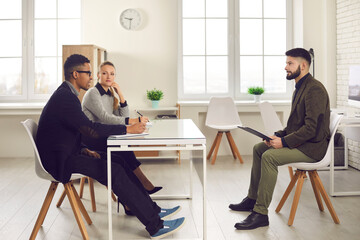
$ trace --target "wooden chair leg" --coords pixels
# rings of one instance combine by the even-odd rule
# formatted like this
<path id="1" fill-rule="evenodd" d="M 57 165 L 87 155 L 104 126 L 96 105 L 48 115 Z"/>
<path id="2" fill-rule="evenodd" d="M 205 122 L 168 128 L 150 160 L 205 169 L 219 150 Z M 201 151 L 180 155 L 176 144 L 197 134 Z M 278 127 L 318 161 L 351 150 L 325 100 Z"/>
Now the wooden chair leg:
<path id="1" fill-rule="evenodd" d="M 61 205 L 66 195 L 66 193 L 65 189 L 64 189 L 56 205 L 57 208 L 58 206 L 58 209 Z"/>
<path id="2" fill-rule="evenodd" d="M 218 132 L 219 138 L 218 136 L 217 142 L 216 144 L 214 153 L 212 159 L 211 164 L 214 165 L 215 163 L 215 162 L 218 152 L 222 137 L 223 133 L 224 132 Z"/>
<path id="3" fill-rule="evenodd" d="M 231 132 L 226 132 L 226 136 L 229 144 L 230 146 L 231 151 L 234 159 L 236 159 L 237 158 L 235 154 L 234 150 L 232 146 L 232 144 L 229 138 L 229 134 L 227 134 Z"/>
<path id="4" fill-rule="evenodd" d="M 230 144 L 230 146 L 233 152 L 235 152 L 235 153 L 241 164 L 243 163 L 243 160 L 238 149 L 232 136 L 230 132 L 231 131 L 227 132 L 226 131 L 226 135 Z"/>
<path id="5" fill-rule="evenodd" d="M 92 224 L 92 221 L 85 208 L 75 188 L 73 184 L 71 184 L 72 190 L 73 188 L 74 195 L 77 201 L 79 208 L 79 209 L 84 217 L 87 223 L 90 225 Z"/>
<path id="6" fill-rule="evenodd" d="M 178 164 L 181 164 L 181 155 L 180 150 L 177 150 L 178 158 Z"/>
<path id="7" fill-rule="evenodd" d="M 88 240 L 89 238 L 88 234 L 81 216 L 78 204 L 78 202 L 76 199 L 71 182 L 64 184 L 64 187 L 69 200 L 71 206 L 76 219 L 78 225 L 83 238 L 84 239 Z"/>
<path id="8" fill-rule="evenodd" d="M 111 195 L 114 202 L 117 202 L 117 199 L 113 192 L 112 191 Z"/>
<path id="9" fill-rule="evenodd" d="M 318 207 L 320 211 L 324 211 L 324 208 L 322 202 L 321 197 L 319 193 L 319 190 L 316 183 L 315 184 L 315 180 L 314 171 L 308 171 L 309 176 L 312 186 L 314 193 L 318 206 Z"/>
<path id="10" fill-rule="evenodd" d="M 329 197 L 328 196 L 326 192 L 319 176 L 318 175 L 317 171 L 315 170 L 313 174 L 314 174 L 314 177 L 315 183 L 321 194 L 328 209 L 332 217 L 334 222 L 337 224 L 341 223 L 340 222 L 338 217 L 334 209 Z"/>
<path id="11" fill-rule="evenodd" d="M 112 190 L 111 195 L 111 196 L 114 202 L 117 202 L 117 198 L 113 192 Z M 108 189 L 107 185 L 106 188 Z"/>
<path id="12" fill-rule="evenodd" d="M 301 172 L 298 180 L 296 189 L 292 205 L 288 222 L 288 224 L 290 227 L 293 223 L 295 216 L 296 212 L 300 197 L 304 180 L 304 175 L 307 173 L 304 171 L 299 171 Z"/>
<path id="13" fill-rule="evenodd" d="M 93 179 L 89 177 L 88 178 L 89 188 L 91 201 L 92 209 L 93 212 L 96 212 L 96 206 L 95 197 L 94 188 Z"/>
<path id="14" fill-rule="evenodd" d="M 83 192 L 85 181 L 87 177 L 82 177 L 80 180 L 80 184 L 79 197 L 82 198 L 83 196 Z"/>
<path id="15" fill-rule="evenodd" d="M 29 239 L 32 240 L 34 240 L 35 239 L 40 228 L 43 223 L 54 195 L 56 191 L 58 184 L 57 182 L 52 182 L 49 188 L 46 196 L 40 211 L 32 232 Z"/>
<path id="16" fill-rule="evenodd" d="M 210 159 L 213 152 L 217 143 L 219 136 L 220 132 L 218 132 L 214 140 L 210 150 L 207 156 L 207 160 L 208 160 Z"/>
<path id="17" fill-rule="evenodd" d="M 295 175 L 292 178 L 286 190 L 277 207 L 275 211 L 278 213 L 281 209 L 286 201 L 288 197 L 296 183 L 299 177 L 300 173 L 299 171 L 296 171 Z"/>
<path id="18" fill-rule="evenodd" d="M 288 169 L 290 178 L 291 180 L 294 175 L 293 172 L 293 168 L 289 166 L 288 165 Z"/>

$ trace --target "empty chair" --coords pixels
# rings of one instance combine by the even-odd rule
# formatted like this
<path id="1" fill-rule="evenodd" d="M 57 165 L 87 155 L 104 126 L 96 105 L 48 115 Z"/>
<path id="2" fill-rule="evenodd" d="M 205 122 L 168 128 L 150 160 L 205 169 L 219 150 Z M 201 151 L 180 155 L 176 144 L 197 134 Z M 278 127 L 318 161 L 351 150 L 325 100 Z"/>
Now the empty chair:
<path id="1" fill-rule="evenodd" d="M 275 134 L 273 133 L 284 128 L 276 112 L 271 103 L 267 102 L 263 102 L 259 104 L 259 106 L 261 115 L 265 129 L 266 133 L 270 136 Z M 288 167 L 290 178 L 294 177 L 293 176 L 293 171 L 292 167 Z"/>
<path id="2" fill-rule="evenodd" d="M 207 114 L 205 126 L 218 130 L 217 134 L 209 152 L 206 159 L 210 159 L 213 152 L 214 152 L 212 159 L 211 164 L 214 164 L 216 159 L 223 133 L 225 133 L 227 137 L 234 159 L 238 158 L 241 164 L 243 161 L 238 149 L 230 132 L 231 129 L 236 129 L 238 125 L 242 125 L 234 102 L 232 98 L 228 97 L 214 97 L 210 99 Z"/>
<path id="3" fill-rule="evenodd" d="M 332 112 L 330 118 L 330 132 L 331 136 L 327 150 L 327 151 L 324 157 L 321 161 L 313 163 L 302 163 L 300 162 L 291 164 L 291 166 L 298 168 L 297 169 L 276 209 L 276 212 L 279 212 L 287 199 L 297 181 L 297 185 L 293 201 L 289 218 L 288 224 L 290 227 L 293 223 L 302 188 L 303 183 L 304 181 L 305 173 L 308 172 L 319 210 L 323 211 L 324 209 L 320 195 L 320 193 L 335 223 L 338 224 L 340 223 L 329 197 L 326 192 L 317 172 L 317 170 L 328 166 L 333 160 L 334 136 L 340 122 L 342 116 L 336 114 Z"/>
<path id="4" fill-rule="evenodd" d="M 57 188 L 59 182 L 52 177 L 44 168 L 41 161 L 35 142 L 37 131 L 37 125 L 32 119 L 28 119 L 22 122 L 21 122 L 25 128 L 30 138 L 35 154 L 35 169 L 37 176 L 43 179 L 47 180 L 51 182 L 49 189 L 37 219 L 29 240 L 35 239 L 40 228 L 45 218 L 50 205 Z M 88 224 L 93 224 L 79 197 L 72 183 L 72 180 L 79 179 L 84 175 L 76 174 L 72 174 L 70 181 L 64 185 L 65 192 L 69 200 L 83 239 L 89 239 L 89 237 L 80 213 L 81 212 L 85 219 Z"/>
<path id="5" fill-rule="evenodd" d="M 283 126 L 274 108 L 271 103 L 264 101 L 266 102 L 261 102 L 259 105 L 261 115 L 265 128 L 266 133 L 269 135 L 273 135 L 275 131 L 282 130 L 283 128 Z"/>

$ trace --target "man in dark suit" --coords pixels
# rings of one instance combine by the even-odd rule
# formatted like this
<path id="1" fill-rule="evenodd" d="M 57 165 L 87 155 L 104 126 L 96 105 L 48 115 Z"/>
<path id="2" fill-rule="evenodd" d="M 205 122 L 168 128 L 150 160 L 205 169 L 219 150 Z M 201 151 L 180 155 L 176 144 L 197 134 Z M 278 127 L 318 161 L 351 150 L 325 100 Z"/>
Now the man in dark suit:
<path id="1" fill-rule="evenodd" d="M 317 80 L 313 78 L 309 72 L 311 57 L 307 50 L 300 48 L 295 48 L 286 52 L 287 59 L 285 69 L 287 73 L 287 80 L 295 79 L 295 89 L 292 100 L 292 106 L 287 125 L 283 130 L 276 132 L 274 136 L 269 137 L 273 139 L 269 142 L 265 141 L 255 145 L 253 151 L 253 162 L 249 189 L 247 197 L 239 204 L 230 204 L 229 208 L 236 211 L 253 211 L 244 221 L 235 224 L 235 228 L 241 230 L 246 230 L 269 225 L 268 215 L 268 208 L 272 199 L 273 192 L 276 183 L 278 171 L 278 166 L 295 162 L 315 162 L 321 160 L 325 155 L 330 138 L 329 122 L 330 120 L 330 106 L 328 94 L 324 86 Z"/>
<path id="2" fill-rule="evenodd" d="M 53 94 L 44 108 L 40 117 L 37 135 L 36 142 L 43 165 L 48 172 L 57 180 L 63 183 L 68 183 L 72 173 L 79 173 L 95 179 L 103 185 L 107 185 L 107 162 L 106 154 L 92 151 L 81 144 L 81 135 L 95 138 L 106 137 L 113 134 L 140 133 L 145 130 L 145 123 L 140 123 L 129 126 L 121 125 L 106 125 L 90 121 L 82 111 L 80 102 L 77 96 L 79 95 L 80 89 L 86 90 L 90 87 L 91 77 L 90 61 L 82 55 L 74 54 L 67 59 L 64 65 L 65 80 Z M 169 221 L 163 221 L 162 218 L 174 213 L 173 209 L 162 209 L 151 199 L 143 186 L 124 161 L 117 160 L 114 154 L 112 164 L 112 188 L 114 192 L 118 197 L 120 202 L 129 207 L 134 215 L 146 226 L 146 229 L 152 237 L 161 238 L 171 233 L 181 227 L 184 222 L 184 218 L 181 218 Z"/>

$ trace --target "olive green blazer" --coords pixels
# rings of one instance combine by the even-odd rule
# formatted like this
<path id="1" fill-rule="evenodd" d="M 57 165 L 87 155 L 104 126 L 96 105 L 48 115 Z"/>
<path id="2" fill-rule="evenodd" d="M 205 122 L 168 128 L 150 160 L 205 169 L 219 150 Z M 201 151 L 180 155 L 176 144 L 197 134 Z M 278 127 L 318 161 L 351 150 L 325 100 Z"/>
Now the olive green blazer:
<path id="1" fill-rule="evenodd" d="M 287 126 L 282 130 L 277 132 L 276 134 L 284 139 L 290 149 L 295 148 L 299 149 L 302 152 L 309 157 L 318 161 L 322 159 L 325 156 L 330 138 L 329 121 L 330 123 L 330 106 L 328 94 L 322 83 L 315 79 L 309 74 L 302 84 L 295 98 L 292 103 L 291 111 L 287 122 Z"/>

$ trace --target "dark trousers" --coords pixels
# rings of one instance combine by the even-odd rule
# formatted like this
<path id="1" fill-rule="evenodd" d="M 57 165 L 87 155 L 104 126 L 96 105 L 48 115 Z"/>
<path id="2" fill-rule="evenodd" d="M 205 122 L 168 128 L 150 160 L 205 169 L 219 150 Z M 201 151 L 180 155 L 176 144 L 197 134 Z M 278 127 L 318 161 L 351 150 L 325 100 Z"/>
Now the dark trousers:
<path id="1" fill-rule="evenodd" d="M 85 144 L 90 150 L 97 151 L 106 152 L 107 150 L 107 138 L 104 138 L 96 139 L 83 136 L 82 140 Z M 112 154 L 120 156 L 119 161 L 126 161 L 130 169 L 133 171 L 141 165 L 141 163 L 136 157 L 133 151 L 119 151 Z"/>
<path id="2" fill-rule="evenodd" d="M 112 172 L 112 189 L 122 203 L 126 204 L 136 216 L 145 226 L 150 235 L 155 234 L 159 229 L 163 227 L 163 223 L 158 214 L 160 212 L 160 208 L 149 196 L 147 192 L 129 167 L 126 161 L 125 161 L 115 154 L 112 157 L 112 166 L 111 164 Z M 101 156 L 101 159 L 90 157 L 83 155 L 77 155 L 70 157 L 69 161 L 73 163 L 73 173 L 79 173 L 91 177 L 107 187 L 107 157 L 105 153 L 99 152 Z"/>

